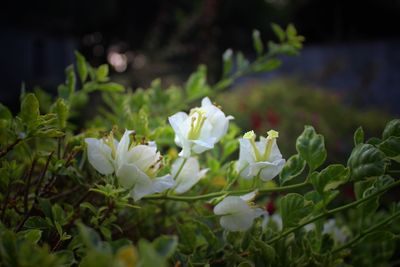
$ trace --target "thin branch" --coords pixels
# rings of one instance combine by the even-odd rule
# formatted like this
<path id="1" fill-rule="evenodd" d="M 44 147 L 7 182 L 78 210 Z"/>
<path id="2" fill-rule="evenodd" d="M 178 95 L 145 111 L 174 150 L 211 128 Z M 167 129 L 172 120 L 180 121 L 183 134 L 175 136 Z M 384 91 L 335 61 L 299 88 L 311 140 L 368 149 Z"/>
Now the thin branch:
<path id="1" fill-rule="evenodd" d="M 143 199 L 161 199 L 179 201 L 184 201 L 188 202 L 209 199 L 225 195 L 239 195 L 248 193 L 255 190 L 252 188 L 247 189 L 232 191 L 223 191 L 215 192 L 207 194 L 194 196 L 186 196 L 170 195 L 156 194 L 143 197 Z M 305 186 L 309 184 L 306 182 L 280 187 L 266 188 L 257 190 L 259 194 L 264 194 L 274 192 L 278 192 L 297 189 Z"/>
<path id="2" fill-rule="evenodd" d="M 13 149 L 16 145 L 20 143 L 23 139 L 17 138 L 13 143 L 8 146 L 2 151 L 0 151 L 0 158 L 2 158 L 4 156 Z"/>

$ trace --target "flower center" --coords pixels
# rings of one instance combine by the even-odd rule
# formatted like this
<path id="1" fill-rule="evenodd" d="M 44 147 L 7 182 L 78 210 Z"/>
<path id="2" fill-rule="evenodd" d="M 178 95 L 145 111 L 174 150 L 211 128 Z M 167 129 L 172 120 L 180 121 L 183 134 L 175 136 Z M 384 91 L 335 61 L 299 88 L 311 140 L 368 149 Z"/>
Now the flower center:
<path id="1" fill-rule="evenodd" d="M 271 130 L 267 132 L 267 142 L 265 148 L 264 153 L 261 153 L 258 148 L 255 141 L 256 137 L 254 131 L 247 132 L 243 137 L 243 138 L 248 139 L 252 147 L 255 158 L 257 162 L 264 161 L 268 161 L 269 158 L 272 150 L 273 143 L 276 138 L 278 138 L 279 134 L 277 131 Z"/>
<path id="2" fill-rule="evenodd" d="M 103 138 L 104 143 L 109 147 L 111 148 L 112 152 L 112 156 L 115 160 L 116 156 L 116 149 L 114 139 L 113 132 L 111 131 L 110 133 Z"/>
<path id="3" fill-rule="evenodd" d="M 202 128 L 207 117 L 205 116 L 205 112 L 203 109 L 199 108 L 194 108 L 196 109 L 192 109 L 189 116 L 191 118 L 191 122 L 190 129 L 187 136 L 189 140 L 194 140 L 199 138 L 201 131 Z"/>

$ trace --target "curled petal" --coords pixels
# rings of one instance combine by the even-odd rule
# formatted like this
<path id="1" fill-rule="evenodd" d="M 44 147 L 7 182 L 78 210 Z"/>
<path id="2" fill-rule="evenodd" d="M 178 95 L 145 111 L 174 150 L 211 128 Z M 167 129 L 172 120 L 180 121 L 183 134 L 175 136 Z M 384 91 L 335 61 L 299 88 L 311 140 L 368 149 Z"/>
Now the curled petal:
<path id="1" fill-rule="evenodd" d="M 187 191 L 195 185 L 201 178 L 205 176 L 207 169 L 200 171 L 199 166 L 197 159 L 192 157 L 193 158 L 188 158 L 185 164 L 182 168 L 178 176 L 176 177 L 175 177 L 179 169 L 183 161 L 183 158 L 178 158 L 172 166 L 171 173 L 175 178 L 176 184 L 175 191 L 177 194 L 181 194 Z"/>
<path id="2" fill-rule="evenodd" d="M 88 159 L 90 164 L 99 172 L 104 175 L 107 175 L 113 173 L 114 171 L 112 156 L 112 151 L 110 147 L 109 147 L 101 140 L 93 138 L 86 138 L 85 141 L 87 145 L 88 149 Z"/>

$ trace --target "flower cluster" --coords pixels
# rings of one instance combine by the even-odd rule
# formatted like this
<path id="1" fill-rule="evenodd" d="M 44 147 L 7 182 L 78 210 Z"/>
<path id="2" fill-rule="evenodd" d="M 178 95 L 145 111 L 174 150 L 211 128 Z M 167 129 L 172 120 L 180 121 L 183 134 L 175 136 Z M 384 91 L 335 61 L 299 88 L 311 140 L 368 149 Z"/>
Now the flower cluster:
<path id="1" fill-rule="evenodd" d="M 96 170 L 102 174 L 107 175 L 115 173 L 119 183 L 123 187 L 129 189 L 134 200 L 137 201 L 146 195 L 158 192 L 162 192 L 174 186 L 174 181 L 170 175 L 166 175 L 161 177 L 155 177 L 161 166 L 161 162 L 162 158 L 156 147 L 155 142 L 150 142 L 146 144 L 138 144 L 130 141 L 130 135 L 134 132 L 126 130 L 120 141 L 115 140 L 112 132 L 107 136 L 101 139 L 89 138 L 85 139 L 88 149 L 88 159 L 90 163 Z"/>
<path id="2" fill-rule="evenodd" d="M 169 117 L 169 121 L 175 132 L 175 143 L 182 148 L 178 158 L 171 166 L 171 173 L 160 177 L 156 176 L 162 165 L 162 158 L 154 142 L 142 143 L 131 142 L 130 135 L 134 132 L 126 130 L 120 141 L 115 140 L 112 133 L 101 139 L 89 138 L 85 139 L 88 149 L 88 159 L 92 166 L 100 173 L 106 175 L 115 174 L 118 182 L 121 186 L 129 190 L 132 197 L 136 201 L 150 194 L 163 192 L 168 189 L 175 194 L 181 194 L 186 192 L 199 182 L 207 173 L 207 169 L 201 170 L 199 162 L 195 156 L 213 148 L 216 143 L 227 133 L 229 122 L 234 117 L 226 115 L 206 97 L 202 101 L 201 107 L 193 108 L 189 114 L 179 112 Z M 256 137 L 253 131 L 248 132 L 240 140 L 240 153 L 236 168 L 239 176 L 245 179 L 259 179 L 266 181 L 273 179 L 282 169 L 285 162 L 276 143 L 278 132 L 270 129 L 266 138 L 262 137 L 256 142 Z M 253 201 L 256 195 L 256 191 L 242 196 L 228 196 L 215 206 L 214 213 L 219 216 L 222 227 L 230 231 L 243 231 L 249 229 L 255 219 L 261 216 L 269 218 L 268 213 L 256 206 Z"/>

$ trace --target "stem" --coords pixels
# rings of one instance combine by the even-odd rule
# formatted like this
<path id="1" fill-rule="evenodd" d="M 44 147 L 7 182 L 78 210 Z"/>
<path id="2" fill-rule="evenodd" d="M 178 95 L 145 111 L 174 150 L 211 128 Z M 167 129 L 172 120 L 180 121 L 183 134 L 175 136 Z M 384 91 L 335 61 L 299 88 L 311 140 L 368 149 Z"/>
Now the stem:
<path id="1" fill-rule="evenodd" d="M 4 156 L 9 152 L 18 144 L 23 140 L 19 138 L 17 138 L 13 143 L 8 146 L 2 151 L 0 151 L 0 158 Z"/>
<path id="2" fill-rule="evenodd" d="M 173 178 L 174 181 L 177 177 L 178 177 L 187 161 L 187 158 L 184 158 L 177 172 Z"/>
<path id="3" fill-rule="evenodd" d="M 379 190 L 372 194 L 367 197 L 360 199 L 356 201 L 327 211 L 322 214 L 319 215 L 306 221 L 295 227 L 287 230 L 283 232 L 279 235 L 272 239 L 267 242 L 269 243 L 273 243 L 290 234 L 298 230 L 306 225 L 325 217 L 336 213 L 345 210 L 349 209 L 374 198 L 380 195 L 386 191 L 398 185 L 400 185 L 400 180 L 399 180 L 386 187 Z"/>
<path id="4" fill-rule="evenodd" d="M 368 228 L 366 231 L 364 231 L 347 243 L 339 247 L 332 251 L 332 254 L 336 253 L 342 250 L 346 249 L 350 247 L 368 234 L 380 228 L 386 224 L 400 216 L 400 212 L 397 212 L 387 218 L 381 222 Z"/>
<path id="5" fill-rule="evenodd" d="M 255 188 L 250 188 L 246 189 L 233 191 L 225 191 L 225 190 L 202 195 L 192 196 L 184 196 L 168 195 L 156 194 L 143 197 L 143 199 L 161 199 L 179 201 L 184 201 L 188 202 L 209 199 L 225 195 L 239 195 L 248 193 L 253 191 Z M 277 192 L 295 189 L 302 187 L 308 184 L 307 182 L 302 182 L 304 183 L 300 183 L 292 185 L 279 187 L 260 189 L 258 191 L 259 194 L 263 194 L 273 192 Z"/>

